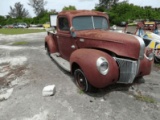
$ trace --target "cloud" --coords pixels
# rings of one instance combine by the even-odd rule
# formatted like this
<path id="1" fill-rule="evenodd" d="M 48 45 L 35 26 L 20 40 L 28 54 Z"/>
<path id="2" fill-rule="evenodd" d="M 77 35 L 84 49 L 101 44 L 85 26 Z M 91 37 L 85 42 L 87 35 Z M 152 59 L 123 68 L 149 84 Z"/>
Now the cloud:
<path id="1" fill-rule="evenodd" d="M 77 0 L 80 2 L 91 1 L 95 1 L 93 0 Z"/>
<path id="2" fill-rule="evenodd" d="M 62 7 L 71 5 L 76 7 L 76 9 L 80 10 L 84 9 L 88 9 L 89 10 L 94 9 L 95 5 L 95 4 L 99 2 L 99 0 L 68 0 L 70 1 L 64 0 L 55 1 L 57 0 L 53 1 L 55 0 L 48 0 L 48 3 L 45 8 L 57 9 L 55 10 L 59 12 L 64 8 Z"/>

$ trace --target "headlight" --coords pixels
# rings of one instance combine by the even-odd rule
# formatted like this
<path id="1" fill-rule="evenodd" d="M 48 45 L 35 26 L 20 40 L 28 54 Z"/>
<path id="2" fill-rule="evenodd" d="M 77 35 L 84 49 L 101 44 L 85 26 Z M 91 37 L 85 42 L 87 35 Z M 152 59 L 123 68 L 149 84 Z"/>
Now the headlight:
<path id="1" fill-rule="evenodd" d="M 101 57 L 100 56 L 97 60 L 97 68 L 99 72 L 103 75 L 106 75 L 108 73 L 109 67 L 108 62 L 105 58 Z"/>
<path id="2" fill-rule="evenodd" d="M 154 53 L 153 49 L 149 48 L 146 50 L 145 56 L 147 59 L 151 61 L 151 59 L 152 61 L 154 57 Z"/>

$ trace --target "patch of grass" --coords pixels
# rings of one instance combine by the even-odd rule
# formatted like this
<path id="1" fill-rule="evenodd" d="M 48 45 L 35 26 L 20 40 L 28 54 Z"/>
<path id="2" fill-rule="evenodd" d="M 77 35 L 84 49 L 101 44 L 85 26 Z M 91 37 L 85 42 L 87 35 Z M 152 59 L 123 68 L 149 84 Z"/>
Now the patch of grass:
<path id="1" fill-rule="evenodd" d="M 159 64 L 155 64 L 156 67 L 160 67 L 160 62 Z"/>
<path id="2" fill-rule="evenodd" d="M 156 103 L 156 102 L 152 97 L 148 96 L 145 96 L 140 94 L 138 95 L 134 95 L 134 96 L 136 99 L 137 100 L 148 103 Z"/>
<path id="3" fill-rule="evenodd" d="M 26 29 L 18 28 L 20 29 L 8 28 L 3 28 L 5 29 L 0 29 L 0 34 L 12 35 L 19 34 L 23 34 L 32 33 L 43 32 L 46 30 L 42 29 Z"/>
<path id="4" fill-rule="evenodd" d="M 15 42 L 11 45 L 27 45 L 29 43 L 25 41 L 17 41 L 19 42 Z"/>
<path id="5" fill-rule="evenodd" d="M 79 89 L 78 92 L 79 94 L 83 94 L 84 92 L 84 91 Z"/>

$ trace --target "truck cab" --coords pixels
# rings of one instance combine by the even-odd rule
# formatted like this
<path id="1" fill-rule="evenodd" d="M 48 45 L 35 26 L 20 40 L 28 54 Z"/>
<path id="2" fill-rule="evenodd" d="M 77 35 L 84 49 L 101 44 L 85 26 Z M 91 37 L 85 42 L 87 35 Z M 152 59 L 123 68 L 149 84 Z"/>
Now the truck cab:
<path id="1" fill-rule="evenodd" d="M 75 82 L 80 89 L 86 92 L 92 91 L 93 88 L 102 88 L 114 83 L 132 84 L 137 77 L 142 77 L 146 75 L 150 74 L 153 58 L 153 53 L 148 50 L 145 46 L 143 39 L 137 36 L 128 34 L 115 32 L 110 30 L 109 19 L 107 14 L 102 12 L 83 10 L 76 10 L 74 11 L 66 11 L 60 12 L 57 16 L 57 23 L 56 30 L 48 33 L 45 39 L 45 47 L 48 53 L 57 63 L 59 65 L 66 70 L 74 75 Z"/>

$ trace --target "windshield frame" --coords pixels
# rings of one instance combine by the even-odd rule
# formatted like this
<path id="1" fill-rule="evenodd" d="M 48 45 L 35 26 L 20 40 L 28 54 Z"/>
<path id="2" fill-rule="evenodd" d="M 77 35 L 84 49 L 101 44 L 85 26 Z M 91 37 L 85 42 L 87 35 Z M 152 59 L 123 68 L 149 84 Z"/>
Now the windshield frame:
<path id="1" fill-rule="evenodd" d="M 97 29 L 104 30 L 108 30 L 109 28 L 109 24 L 108 20 L 105 16 L 91 15 L 85 15 L 83 16 L 76 16 L 72 18 L 72 25 L 76 31 L 87 30 L 93 30 Z M 76 18 L 80 18 L 81 17 L 86 17 L 91 18 L 91 21 L 89 22 L 92 22 L 92 28 L 88 29 L 76 29 L 74 23 L 74 19 Z M 98 17 L 104 19 L 106 23 L 106 28 L 100 27 L 102 28 L 96 28 L 95 25 L 96 25 L 95 22 L 95 17 Z"/>

